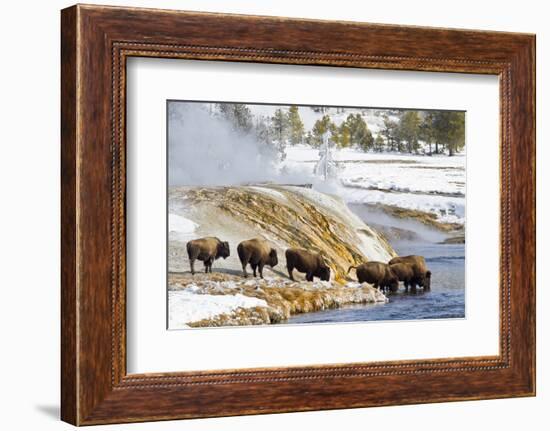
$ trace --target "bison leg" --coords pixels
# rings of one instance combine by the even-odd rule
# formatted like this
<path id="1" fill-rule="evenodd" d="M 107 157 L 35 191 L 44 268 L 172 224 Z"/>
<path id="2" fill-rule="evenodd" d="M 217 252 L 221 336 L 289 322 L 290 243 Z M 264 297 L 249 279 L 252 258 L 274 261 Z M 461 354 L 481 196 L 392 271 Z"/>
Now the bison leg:
<path id="1" fill-rule="evenodd" d="M 243 275 L 246 279 L 248 276 L 246 269 L 247 264 L 246 262 L 242 262 L 242 265 Z"/>
<path id="2" fill-rule="evenodd" d="M 290 280 L 295 281 L 295 279 L 293 277 L 293 268 L 292 268 L 288 270 Z"/>
<path id="3" fill-rule="evenodd" d="M 264 265 L 261 263 L 259 263 L 258 266 L 259 274 L 261 279 L 263 279 L 263 269 Z"/>
<path id="4" fill-rule="evenodd" d="M 308 282 L 312 282 L 313 280 L 313 273 L 309 272 L 306 275 L 306 279 Z"/>
<path id="5" fill-rule="evenodd" d="M 204 263 L 205 273 L 207 273 L 211 272 L 212 259 L 211 257 L 206 259 L 205 258 Z"/>
<path id="6" fill-rule="evenodd" d="M 294 281 L 293 275 L 293 271 L 294 267 L 291 264 L 287 263 L 287 268 L 290 280 Z"/>
<path id="7" fill-rule="evenodd" d="M 238 255 L 242 266 L 243 271 L 243 275 L 246 279 L 248 277 L 247 270 L 246 272 L 246 267 L 250 259 L 250 254 L 246 252 L 246 251 L 242 245 L 243 244 L 239 244 L 237 248 Z"/>
<path id="8" fill-rule="evenodd" d="M 193 276 L 195 273 L 194 265 L 195 261 L 195 259 L 191 258 L 190 261 L 190 269 Z"/>

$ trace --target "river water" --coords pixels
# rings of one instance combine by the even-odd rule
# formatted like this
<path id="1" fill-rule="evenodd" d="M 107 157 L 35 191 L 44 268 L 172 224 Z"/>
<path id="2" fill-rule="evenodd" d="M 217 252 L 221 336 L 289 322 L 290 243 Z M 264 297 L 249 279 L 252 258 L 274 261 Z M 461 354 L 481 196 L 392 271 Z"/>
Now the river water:
<path id="1" fill-rule="evenodd" d="M 399 255 L 415 254 L 424 256 L 428 267 L 432 272 L 431 290 L 424 292 L 422 288 L 418 288 L 416 293 L 405 292 L 401 282 L 398 293 L 388 293 L 389 302 L 384 304 L 376 304 L 358 305 L 323 311 L 294 315 L 284 324 L 307 323 L 352 322 L 367 321 L 432 319 L 465 318 L 465 244 L 440 244 L 442 234 L 422 226 L 415 230 L 419 235 L 412 240 L 404 240 L 392 242 L 393 247 Z M 367 221 L 371 221 L 376 214 L 364 208 L 354 208 L 355 212 Z M 384 222 L 385 226 L 395 227 L 402 226 L 403 221 L 385 217 Z"/>

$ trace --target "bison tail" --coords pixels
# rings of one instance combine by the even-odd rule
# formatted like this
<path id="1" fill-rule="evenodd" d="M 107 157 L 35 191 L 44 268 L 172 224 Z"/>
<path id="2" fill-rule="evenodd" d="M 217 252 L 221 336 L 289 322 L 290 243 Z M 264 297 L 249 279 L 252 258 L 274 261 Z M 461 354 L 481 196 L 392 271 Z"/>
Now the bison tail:
<path id="1" fill-rule="evenodd" d="M 355 266 L 350 266 L 347 271 L 346 274 L 347 276 L 352 269 L 357 269 L 357 267 Z"/>
<path id="2" fill-rule="evenodd" d="M 242 262 L 245 258 L 244 253 L 244 249 L 242 244 L 238 244 L 237 248 L 237 252 L 240 260 Z"/>

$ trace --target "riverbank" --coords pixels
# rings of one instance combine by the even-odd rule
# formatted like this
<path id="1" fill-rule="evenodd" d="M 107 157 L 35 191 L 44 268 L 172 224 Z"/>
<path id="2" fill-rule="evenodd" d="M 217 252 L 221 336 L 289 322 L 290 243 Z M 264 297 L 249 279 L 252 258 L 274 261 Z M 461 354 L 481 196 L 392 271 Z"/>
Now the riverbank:
<path id="1" fill-rule="evenodd" d="M 388 294 L 388 303 L 378 306 L 377 304 L 349 305 L 336 310 L 326 310 L 310 313 L 291 316 L 285 323 L 290 324 L 309 324 L 378 321 L 396 321 L 430 319 L 449 319 L 464 318 L 466 314 L 465 305 L 465 274 L 464 267 L 465 249 L 464 244 L 443 244 L 413 241 L 402 241 L 394 245 L 399 254 L 420 254 L 425 256 L 426 262 L 432 273 L 432 288 L 428 292 L 418 288 L 415 292 L 406 292 L 401 285 L 398 292 Z"/>
<path id="2" fill-rule="evenodd" d="M 294 281 L 277 276 L 271 276 L 264 279 L 254 278 L 244 278 L 240 275 L 218 272 L 208 274 L 170 273 L 168 279 L 169 329 L 180 329 L 194 327 L 212 327 L 275 324 L 285 322 L 293 316 L 300 314 L 340 308 L 351 305 L 382 303 L 388 302 L 386 296 L 368 284 L 351 283 L 341 284 L 334 282 L 315 281 L 312 283 L 301 280 Z"/>

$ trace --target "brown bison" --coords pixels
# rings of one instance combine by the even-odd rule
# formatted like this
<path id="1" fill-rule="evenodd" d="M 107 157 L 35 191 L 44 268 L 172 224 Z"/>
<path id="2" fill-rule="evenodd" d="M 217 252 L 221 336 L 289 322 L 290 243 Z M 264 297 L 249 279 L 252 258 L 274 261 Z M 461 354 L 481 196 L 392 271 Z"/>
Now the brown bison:
<path id="1" fill-rule="evenodd" d="M 390 265 L 391 270 L 397 277 L 399 281 L 403 282 L 406 290 L 412 285 L 415 276 L 413 267 L 407 263 L 395 263 Z"/>
<path id="2" fill-rule="evenodd" d="M 364 283 L 365 282 L 371 284 L 376 288 L 384 290 L 389 289 L 393 292 L 397 291 L 399 281 L 396 275 L 394 274 L 389 265 L 381 262 L 368 262 L 357 266 L 352 266 L 347 270 L 348 274 L 354 267 L 356 270 L 357 278 L 360 283 Z"/>
<path id="3" fill-rule="evenodd" d="M 263 266 L 268 265 L 272 268 L 278 264 L 277 252 L 270 245 L 267 241 L 256 237 L 255 239 L 245 240 L 238 245 L 237 250 L 242 267 L 244 277 L 248 276 L 246 269 L 247 264 L 249 264 L 253 270 L 254 277 L 256 277 L 256 269 L 258 269 L 260 277 L 263 278 Z"/>
<path id="4" fill-rule="evenodd" d="M 428 270 L 425 260 L 423 256 L 413 255 L 405 256 L 396 257 L 390 260 L 389 263 L 391 265 L 398 263 L 406 263 L 412 266 L 414 272 L 414 276 L 411 281 L 411 285 L 412 289 L 416 289 L 416 285 L 422 286 L 425 290 L 429 290 L 431 286 L 431 271 Z"/>
<path id="5" fill-rule="evenodd" d="M 190 263 L 191 273 L 195 274 L 194 264 L 197 259 L 204 262 L 205 269 L 205 273 L 212 272 L 212 265 L 213 261 L 221 257 L 225 259 L 230 256 L 229 242 L 224 242 L 215 237 L 206 237 L 189 241 L 186 245 L 188 255 Z"/>
<path id="6" fill-rule="evenodd" d="M 287 264 L 287 269 L 291 280 L 294 280 L 292 271 L 295 269 L 300 272 L 306 273 L 306 281 L 313 281 L 314 277 L 318 277 L 323 281 L 330 281 L 330 269 L 325 262 L 322 256 L 318 253 L 312 252 L 302 249 L 290 248 L 285 251 L 285 255 Z"/>

